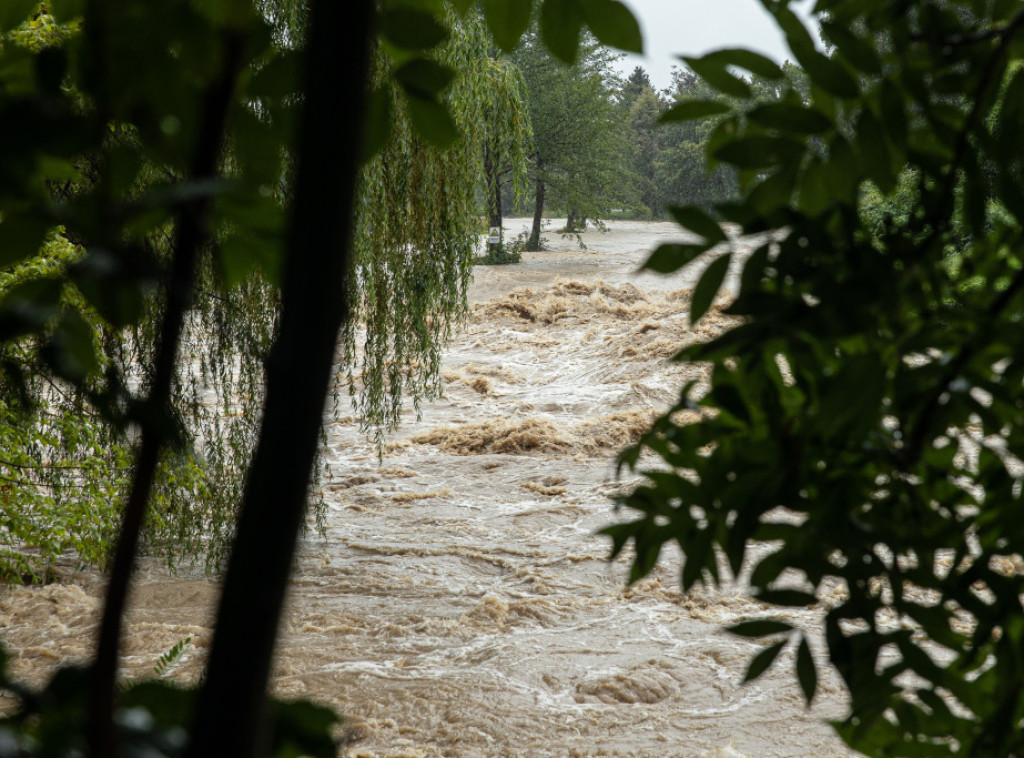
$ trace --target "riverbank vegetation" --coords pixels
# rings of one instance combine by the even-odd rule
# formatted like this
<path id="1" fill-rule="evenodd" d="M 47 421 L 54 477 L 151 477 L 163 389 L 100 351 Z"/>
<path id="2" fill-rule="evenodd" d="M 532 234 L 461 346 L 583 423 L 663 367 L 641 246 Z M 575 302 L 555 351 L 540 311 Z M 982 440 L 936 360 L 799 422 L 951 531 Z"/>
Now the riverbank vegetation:
<path id="1" fill-rule="evenodd" d="M 381 439 L 396 423 L 404 403 L 437 396 L 440 352 L 452 328 L 466 315 L 465 293 L 477 244 L 476 190 L 483 182 L 486 155 L 499 155 L 506 174 L 516 187 L 523 185 L 530 124 L 515 79 L 496 75 L 507 67 L 492 50 L 480 18 L 448 14 L 434 24 L 443 41 L 429 61 L 410 61 L 378 51 L 374 59 L 375 106 L 391 124 L 361 172 L 350 301 L 354 314 L 343 335 L 342 381 L 335 386 L 335 408 L 343 409 L 351 395 L 365 431 Z M 160 272 L 174 246 L 166 213 L 133 222 L 131 243 L 140 253 L 125 263 L 96 263 L 87 236 L 47 208 L 34 223 L 46 236 L 40 254 L 19 259 L 0 282 L 10 322 L 40 297 L 52 295 L 44 310 L 9 326 L 20 338 L 6 344 L 0 471 L 9 494 L 0 505 L 0 574 L 7 580 L 44 581 L 70 549 L 81 562 L 103 566 L 109 561 L 133 460 L 123 417 L 112 423 L 93 395 L 116 407 L 136 388 L 151 381 L 166 290 Z M 275 42 L 253 66 L 255 92 L 248 106 L 240 108 L 215 172 L 220 182 L 249 182 L 259 193 L 242 198 L 234 189 L 217 192 L 209 251 L 197 262 L 197 281 L 182 325 L 188 351 L 173 369 L 170 404 L 181 446 L 162 457 L 144 531 L 147 549 L 178 566 L 223 565 L 242 495 L 244 472 L 256 440 L 263 390 L 264 361 L 277 329 L 280 244 L 292 190 L 291 155 L 281 146 L 293 129 L 298 52 L 305 22 L 302 3 L 264 3 Z M 107 159 L 118 183 L 105 189 L 111 203 L 145 203 L 182 172 L 154 149 L 136 125 L 125 122 L 104 136 L 100 154 L 68 161 L 59 179 L 45 179 L 55 195 L 40 202 L 62 208 L 94 195 Z M 4 56 L 26 63 L 60 55 L 81 37 L 80 22 L 63 23 L 45 4 L 8 36 Z M 71 108 L 85 96 L 73 67 L 60 85 Z M 92 340 L 73 356 L 60 352 L 64 328 Z M 108 302 L 110 278 L 144 281 L 142 290 L 122 286 L 115 303 Z M 313 486 L 316 518 L 323 519 L 319 464 Z M 65 387 L 63 373 L 84 379 L 81 387 Z M 496 112 L 491 102 L 504 95 L 508 108 Z"/>

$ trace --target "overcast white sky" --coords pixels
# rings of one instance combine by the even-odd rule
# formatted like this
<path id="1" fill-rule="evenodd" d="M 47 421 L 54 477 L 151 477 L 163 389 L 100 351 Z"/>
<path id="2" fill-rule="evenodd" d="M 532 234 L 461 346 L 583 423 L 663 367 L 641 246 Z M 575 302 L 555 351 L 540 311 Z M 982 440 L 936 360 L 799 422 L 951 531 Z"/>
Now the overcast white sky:
<path id="1" fill-rule="evenodd" d="M 680 63 L 677 56 L 700 54 L 726 47 L 744 47 L 758 51 L 780 62 L 792 57 L 778 28 L 759 0 L 624 0 L 638 18 L 644 35 L 645 57 L 629 56 L 620 62 L 619 67 L 626 75 L 638 64 L 647 70 L 656 89 L 668 87 L 672 65 Z M 792 4 L 795 10 L 806 18 L 808 9 L 813 3 L 807 0 Z"/>

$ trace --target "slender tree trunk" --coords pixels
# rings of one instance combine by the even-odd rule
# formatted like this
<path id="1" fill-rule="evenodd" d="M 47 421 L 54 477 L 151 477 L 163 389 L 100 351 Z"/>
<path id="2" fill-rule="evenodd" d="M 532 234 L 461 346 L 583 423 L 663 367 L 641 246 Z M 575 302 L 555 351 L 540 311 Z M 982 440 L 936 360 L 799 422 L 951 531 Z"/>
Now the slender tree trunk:
<path id="1" fill-rule="evenodd" d="M 539 174 L 542 167 L 541 161 L 538 161 L 538 177 L 536 181 L 536 186 L 535 207 L 531 234 L 526 245 L 525 249 L 529 251 L 540 251 L 540 242 L 541 228 L 545 198 L 546 186 L 544 181 Z"/>
<path id="2" fill-rule="evenodd" d="M 489 228 L 498 228 L 499 239 L 498 243 L 489 243 L 489 249 L 492 254 L 501 252 L 503 242 L 502 235 L 503 218 L 500 170 L 493 159 L 490 148 L 485 146 L 485 157 L 484 164 L 487 187 L 488 217 Z"/>
<path id="3" fill-rule="evenodd" d="M 375 8 L 375 0 L 312 0 L 306 56 L 305 103 L 299 142 L 296 188 L 285 267 L 280 332 L 268 360 L 265 404 L 258 445 L 249 472 L 239 523 L 221 599 L 206 684 L 201 693 L 188 755 L 194 758 L 250 758 L 267 754 L 266 690 L 295 547 L 303 521 L 339 332 L 347 311 L 347 284 L 354 223 L 353 215 Z"/>
<path id="4" fill-rule="evenodd" d="M 154 377 L 145 403 L 149 411 L 140 419 L 141 435 L 132 482 L 122 517 L 99 633 L 96 659 L 93 665 L 88 739 L 92 753 L 97 756 L 112 756 L 116 751 L 113 719 L 115 690 L 122 622 L 139 541 L 160 456 L 172 428 L 170 402 L 178 351 L 185 315 L 191 303 L 201 248 L 210 241 L 207 222 L 210 206 L 209 198 L 199 198 L 186 204 L 179 213 L 174 251 L 168 284 L 166 309 L 161 322 L 154 363 Z M 219 77 L 208 88 L 203 98 L 203 121 L 189 176 L 193 181 L 215 177 L 245 41 L 238 32 L 225 32 L 223 39 L 223 67 Z"/>
<path id="5" fill-rule="evenodd" d="M 568 214 L 566 226 L 565 228 L 567 232 L 572 232 L 576 231 L 576 213 L 574 210 L 570 210 Z"/>

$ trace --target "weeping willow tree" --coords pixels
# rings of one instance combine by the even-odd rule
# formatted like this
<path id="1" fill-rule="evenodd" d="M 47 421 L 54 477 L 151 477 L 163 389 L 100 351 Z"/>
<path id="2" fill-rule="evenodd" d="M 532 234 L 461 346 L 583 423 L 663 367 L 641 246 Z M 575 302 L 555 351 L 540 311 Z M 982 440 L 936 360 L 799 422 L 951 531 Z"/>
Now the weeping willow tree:
<path id="1" fill-rule="evenodd" d="M 451 40 L 439 53 L 440 62 L 460 72 L 447 98 L 455 127 L 463 136 L 458 148 L 444 149 L 429 145 L 415 135 L 408 102 L 396 95 L 393 103 L 396 120 L 395 134 L 380 155 L 363 170 L 354 249 L 356 274 L 350 279 L 351 301 L 357 305 L 357 318 L 350 320 L 344 343 L 350 385 L 366 427 L 380 436 L 398 422 L 405 397 L 412 397 L 414 405 L 440 392 L 439 373 L 443 345 L 467 310 L 466 292 L 478 243 L 477 192 L 482 180 L 489 182 L 484 165 L 485 155 L 502 155 L 509 164 L 515 186 L 524 187 L 530 136 L 528 114 L 519 77 L 506 73 L 509 64 L 491 59 L 483 27 L 474 15 L 453 26 Z M 386 79 L 389 60 L 378 54 L 376 77 Z"/>
<path id="2" fill-rule="evenodd" d="M 443 346 L 468 311 L 466 294 L 478 241 L 477 196 L 483 181 L 484 147 L 500 148 L 519 183 L 524 175 L 529 132 L 519 91 L 505 92 L 489 73 L 488 39 L 477 16 L 445 18 L 446 43 L 436 49 L 436 72 L 452 72 L 440 95 L 451 117 L 450 133 L 427 143 L 412 127 L 427 99 L 416 98 L 416 87 L 387 87 L 404 62 L 382 46 L 376 53 L 372 82 L 395 125 L 390 138 L 361 172 L 353 277 L 349 278 L 354 314 L 343 337 L 334 410 L 339 413 L 350 394 L 364 430 L 378 441 L 399 422 L 406 397 L 415 405 L 440 393 L 439 372 Z M 263 397 L 263 363 L 276 332 L 278 312 L 277 272 L 268 249 L 280 243 L 289 196 L 289 161 L 280 141 L 271 141 L 267 121 L 289 118 L 289 57 L 253 74 L 261 97 L 241 112 L 222 160 L 223 177 L 256 175 L 267 187 L 260 200 L 241 203 L 228 192 L 216 201 L 217 245 L 203 256 L 196 296 L 187 317 L 185 344 L 173 383 L 176 432 L 185 444 L 162 458 L 145 533 L 149 551 L 175 564 L 218 566 L 225 557 L 257 432 Z M 130 472 L 132 435 L 124 426 L 110 422 L 119 409 L 97 408 L 88 389 L 72 389 L 44 365 L 23 369 L 37 352 L 29 343 L 8 347 L 0 399 L 0 578 L 39 581 L 63 558 L 102 566 L 110 553 Z M 80 264 L 82 252 L 59 228 L 50 230 L 39 255 L 0 275 L 0 294 L 8 295 L 21 287 L 59 286 L 61 298 L 74 300 L 99 350 L 98 384 L 119 381 L 138 389 L 150 383 L 166 284 L 155 273 L 151 298 L 118 306 L 145 313 L 141 319 L 89 309 L 88 276 L 70 283 L 61 272 Z M 131 125 L 113 131 L 107 155 L 84 159 L 79 173 L 51 192 L 76 193 L 89 184 L 91 159 L 124 162 L 125 194 L 136 196 L 159 185 L 169 169 L 140 146 Z M 258 2 L 273 27 L 278 48 L 300 50 L 306 16 L 302 2 Z M 61 26 L 45 7 L 7 43 L 29 49 L 58 45 L 77 30 Z M 168 224 L 154 222 L 140 245 L 157 265 L 169 255 Z M 314 510 L 321 528 L 326 508 L 314 481 Z M 242 154 L 269 156 L 251 166 L 232 157 Z M 495 113 L 495 99 L 513 106 Z M 95 287 L 104 287 L 103 273 L 97 271 Z"/>
<path id="3" fill-rule="evenodd" d="M 444 101 L 459 143 L 446 148 L 426 142 L 414 129 L 422 101 L 386 87 L 404 62 L 383 49 L 376 50 L 371 86 L 386 99 L 384 109 L 394 121 L 390 139 L 361 173 L 354 248 L 355 275 L 348 281 L 354 312 L 343 335 L 344 363 L 348 389 L 361 416 L 362 427 L 380 442 L 398 424 L 407 397 L 418 411 L 420 401 L 439 396 L 442 348 L 467 311 L 466 295 L 478 242 L 477 197 L 482 183 L 485 196 L 493 197 L 500 179 L 487 162 L 507 175 L 517 198 L 526 191 L 528 157 L 532 139 L 525 85 L 518 68 L 506 57 L 495 52 L 480 17 L 474 12 L 461 17 L 449 12 L 443 32 L 449 40 L 433 54 L 437 65 L 456 73 Z M 282 44 L 301 45 L 307 20 L 308 0 L 259 0 L 259 5 Z"/>

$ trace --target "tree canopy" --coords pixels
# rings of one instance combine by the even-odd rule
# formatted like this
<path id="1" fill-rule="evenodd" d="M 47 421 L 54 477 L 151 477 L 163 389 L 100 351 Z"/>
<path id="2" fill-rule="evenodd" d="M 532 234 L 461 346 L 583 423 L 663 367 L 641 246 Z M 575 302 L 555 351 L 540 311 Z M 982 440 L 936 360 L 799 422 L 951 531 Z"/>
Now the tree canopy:
<path id="1" fill-rule="evenodd" d="M 525 36 L 522 46 L 512 54 L 526 83 L 534 139 L 530 172 L 535 185 L 535 217 L 528 248 L 539 249 L 540 221 L 546 205 L 553 205 L 572 219 L 599 218 L 607 215 L 611 207 L 629 205 L 635 193 L 622 145 L 625 134 L 611 81 L 613 75 L 610 66 L 616 54 L 592 38 L 584 41 L 578 59 L 568 68 L 546 49 L 537 32 Z"/>

